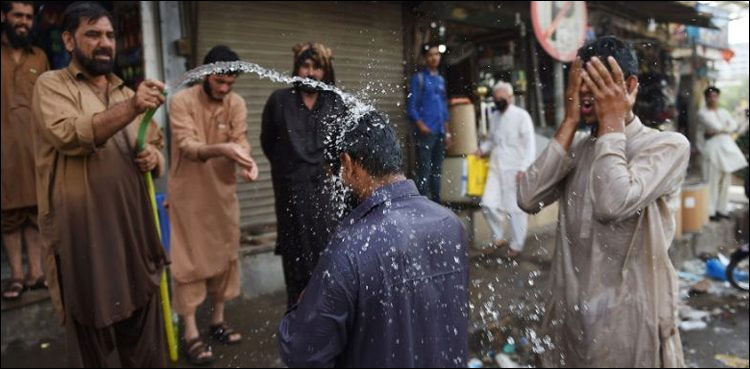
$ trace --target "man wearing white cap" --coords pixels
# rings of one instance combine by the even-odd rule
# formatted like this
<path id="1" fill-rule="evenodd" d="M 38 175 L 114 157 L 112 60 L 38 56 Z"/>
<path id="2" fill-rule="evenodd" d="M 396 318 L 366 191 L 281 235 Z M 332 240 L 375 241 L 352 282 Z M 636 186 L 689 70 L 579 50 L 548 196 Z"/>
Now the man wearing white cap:
<path id="1" fill-rule="evenodd" d="M 480 146 L 479 155 L 490 156 L 490 166 L 484 194 L 481 203 L 484 214 L 493 232 L 493 243 L 497 246 L 509 245 L 508 257 L 514 258 L 522 251 L 526 236 L 528 219 L 526 214 L 518 207 L 516 199 L 516 176 L 527 169 L 535 159 L 535 138 L 532 120 L 528 112 L 513 104 L 513 86 L 507 82 L 498 81 L 493 88 L 495 108 L 490 115 L 490 133 Z M 503 225 L 506 220 L 510 222 L 511 234 L 508 242 L 504 234 Z"/>

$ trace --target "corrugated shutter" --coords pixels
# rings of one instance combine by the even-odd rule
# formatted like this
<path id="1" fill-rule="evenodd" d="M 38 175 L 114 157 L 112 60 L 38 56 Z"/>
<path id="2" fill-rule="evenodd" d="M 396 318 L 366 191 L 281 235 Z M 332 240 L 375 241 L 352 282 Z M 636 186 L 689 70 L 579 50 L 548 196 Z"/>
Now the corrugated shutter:
<path id="1" fill-rule="evenodd" d="M 239 54 L 242 59 L 289 74 L 293 64 L 291 47 L 298 42 L 315 41 L 323 43 L 333 50 L 337 85 L 348 91 L 362 91 L 372 99 L 378 109 L 388 114 L 392 122 L 403 130 L 405 120 L 404 105 L 404 88 L 403 43 L 401 5 L 392 3 L 326 2 L 212 2 L 198 2 L 197 52 L 199 61 L 211 47 L 221 44 L 227 45 Z M 237 189 L 241 208 L 241 223 L 243 227 L 275 223 L 274 200 L 269 163 L 262 153 L 259 140 L 262 109 L 273 90 L 286 87 L 251 75 L 241 77 L 235 85 L 235 91 L 244 97 L 248 106 L 248 129 L 254 157 L 259 161 L 260 179 L 253 184 L 241 183 Z"/>

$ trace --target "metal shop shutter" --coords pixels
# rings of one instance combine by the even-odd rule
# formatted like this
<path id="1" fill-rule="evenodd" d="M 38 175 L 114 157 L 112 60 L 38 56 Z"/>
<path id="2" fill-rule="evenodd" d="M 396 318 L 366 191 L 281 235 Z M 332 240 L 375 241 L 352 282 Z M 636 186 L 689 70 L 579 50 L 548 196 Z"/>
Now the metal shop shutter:
<path id="1" fill-rule="evenodd" d="M 405 126 L 403 44 L 401 4 L 386 3 L 339 2 L 210 2 L 198 2 L 197 60 L 201 61 L 211 47 L 221 44 L 227 45 L 239 54 L 240 58 L 289 75 L 293 65 L 291 47 L 298 42 L 315 41 L 323 43 L 333 50 L 337 85 L 345 90 L 363 93 L 373 101 L 378 109 L 388 114 L 392 122 L 402 131 Z M 240 76 L 234 90 L 246 99 L 248 107 L 248 132 L 254 155 L 260 167 L 260 178 L 254 183 L 239 183 L 238 188 L 242 227 L 267 225 L 275 223 L 274 198 L 270 175 L 270 166 L 261 149 L 259 143 L 262 110 L 267 99 L 273 91 L 287 86 L 260 79 L 253 75 Z"/>

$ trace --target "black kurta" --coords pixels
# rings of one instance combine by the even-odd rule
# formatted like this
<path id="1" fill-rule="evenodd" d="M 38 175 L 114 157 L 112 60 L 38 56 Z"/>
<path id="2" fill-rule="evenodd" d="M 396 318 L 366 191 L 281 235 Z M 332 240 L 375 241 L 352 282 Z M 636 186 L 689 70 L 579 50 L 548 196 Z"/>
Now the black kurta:
<path id="1" fill-rule="evenodd" d="M 303 104 L 301 93 L 292 88 L 275 91 L 269 98 L 263 113 L 261 139 L 262 148 L 271 165 L 278 230 L 276 253 L 284 258 L 285 275 L 290 304 L 296 301 L 296 297 L 306 285 L 321 253 L 324 249 L 335 227 L 336 220 L 332 197 L 325 187 L 326 174 L 323 164 L 323 155 L 326 124 L 344 111 L 344 105 L 335 93 L 321 92 L 312 110 Z"/>

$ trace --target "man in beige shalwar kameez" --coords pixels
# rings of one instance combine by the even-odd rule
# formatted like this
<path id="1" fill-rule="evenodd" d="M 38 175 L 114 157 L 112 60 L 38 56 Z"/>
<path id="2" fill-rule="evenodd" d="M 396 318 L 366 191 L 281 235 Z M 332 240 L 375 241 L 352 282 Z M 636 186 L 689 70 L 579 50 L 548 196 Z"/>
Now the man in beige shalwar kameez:
<path id="1" fill-rule="evenodd" d="M 77 2 L 68 6 L 63 15 L 62 42 L 73 59 L 67 68 L 45 72 L 36 80 L 31 107 L 34 135 L 37 195 L 41 236 L 54 252 L 55 266 L 60 277 L 58 289 L 55 279 L 50 279 L 54 306 L 63 309 L 67 343 L 68 365 L 74 367 L 108 367 L 115 351 L 122 367 L 164 367 L 166 363 L 166 346 L 159 284 L 163 268 L 168 262 L 160 241 L 143 173 L 150 172 L 157 177 L 165 164 L 159 149 L 164 146 L 161 131 L 154 122 L 150 122 L 145 150 L 136 153 L 135 144 L 141 118 L 147 109 L 157 109 L 164 101 L 162 83 L 147 79 L 133 92 L 112 72 L 116 53 L 115 33 L 110 13 L 94 2 Z"/>
<path id="2" fill-rule="evenodd" d="M 3 1 L 0 16 L 3 24 L 0 49 L 2 78 L 0 112 L 1 167 L 2 174 L 0 178 L 2 218 L 2 238 L 11 272 L 11 280 L 2 295 L 3 299 L 17 300 L 26 289 L 37 289 L 47 287 L 42 268 L 42 259 L 47 253 L 39 235 L 37 221 L 37 205 L 35 187 L 35 170 L 31 115 L 30 110 L 33 88 L 37 78 L 49 68 L 47 57 L 43 50 L 31 45 L 31 31 L 33 24 L 34 8 L 32 3 Z M 27 252 L 28 276 L 25 283 L 22 259 L 22 247 L 24 243 Z"/>
<path id="3" fill-rule="evenodd" d="M 677 279 L 667 252 L 674 235 L 673 213 L 668 205 L 683 181 L 689 157 L 689 143 L 683 135 L 646 128 L 632 111 L 636 96 L 638 63 L 629 47 L 613 37 L 603 37 L 582 48 L 570 74 L 565 118 L 554 138 L 526 173 L 519 176 L 518 201 L 522 209 L 533 213 L 558 199 L 560 204 L 559 225 L 551 273 L 551 296 L 546 306 L 542 335 L 551 341 L 541 358 L 544 367 L 683 367 L 684 362 L 677 322 Z M 596 129 L 592 134 L 575 135 L 580 120 Z"/>
<path id="4" fill-rule="evenodd" d="M 236 164 L 243 178 L 250 180 L 257 178 L 257 167 L 250 154 L 246 123 L 247 108 L 243 98 L 230 90 L 238 75 L 210 75 L 202 83 L 177 93 L 170 102 L 171 127 L 175 145 L 173 150 L 168 189 L 171 226 L 173 293 L 174 310 L 183 318 L 185 325 L 184 336 L 188 357 L 193 364 L 208 363 L 214 359 L 211 349 L 201 341 L 195 319 L 196 308 L 205 300 L 207 294 L 211 295 L 213 306 L 211 317 L 210 335 L 224 343 L 238 343 L 242 337 L 224 322 L 224 302 L 238 296 L 240 292 L 240 282 L 238 254 L 240 237 L 238 200 L 236 194 Z M 205 57 L 204 64 L 222 61 L 234 61 L 240 58 L 226 46 L 216 46 Z"/>

